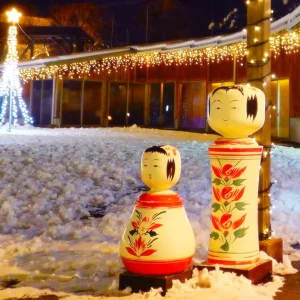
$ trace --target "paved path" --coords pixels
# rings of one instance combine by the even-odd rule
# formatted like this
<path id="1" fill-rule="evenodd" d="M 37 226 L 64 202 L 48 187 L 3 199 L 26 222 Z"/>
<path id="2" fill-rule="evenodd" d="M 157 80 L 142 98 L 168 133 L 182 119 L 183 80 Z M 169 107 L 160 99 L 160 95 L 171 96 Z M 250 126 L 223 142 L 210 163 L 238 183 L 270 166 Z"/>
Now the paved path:
<path id="1" fill-rule="evenodd" d="M 298 273 L 291 275 L 285 275 L 285 281 L 284 285 L 281 289 L 281 292 L 277 293 L 275 297 L 274 296 L 274 300 L 300 300 L 300 261 L 296 261 L 298 262 L 292 262 L 294 268 L 298 269 Z M 46 295 L 48 296 L 44 296 L 36 298 L 24 298 L 24 300 L 57 300 L 60 298 L 54 295 Z M 6 299 L 9 300 L 16 300 L 16 298 L 9 298 L 11 299 Z M 18 300 L 20 299 L 19 297 Z"/>
<path id="2" fill-rule="evenodd" d="M 274 299 L 277 300 L 300 300 L 300 261 L 298 261 L 292 263 L 295 268 L 298 269 L 298 273 L 291 275 L 287 275 L 283 277 L 285 277 L 285 281 L 284 285 L 281 289 L 282 292 L 278 293 L 277 294 Z"/>

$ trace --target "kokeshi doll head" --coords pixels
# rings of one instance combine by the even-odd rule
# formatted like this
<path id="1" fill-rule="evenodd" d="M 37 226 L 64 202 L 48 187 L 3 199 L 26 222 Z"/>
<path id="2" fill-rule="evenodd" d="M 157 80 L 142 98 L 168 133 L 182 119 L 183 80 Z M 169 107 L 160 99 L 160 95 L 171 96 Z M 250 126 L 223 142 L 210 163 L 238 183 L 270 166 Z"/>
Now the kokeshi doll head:
<path id="1" fill-rule="evenodd" d="M 254 87 L 241 85 L 235 85 L 231 86 L 222 86 L 215 89 L 209 94 L 208 103 L 208 123 L 212 129 L 226 138 L 246 138 L 258 130 L 263 126 L 265 119 L 265 94 L 259 89 Z"/>
<path id="2" fill-rule="evenodd" d="M 141 178 L 145 185 L 155 190 L 167 190 L 178 182 L 181 172 L 181 159 L 179 151 L 175 147 L 168 145 L 162 146 L 153 146 L 145 150 L 142 156 L 141 165 Z"/>

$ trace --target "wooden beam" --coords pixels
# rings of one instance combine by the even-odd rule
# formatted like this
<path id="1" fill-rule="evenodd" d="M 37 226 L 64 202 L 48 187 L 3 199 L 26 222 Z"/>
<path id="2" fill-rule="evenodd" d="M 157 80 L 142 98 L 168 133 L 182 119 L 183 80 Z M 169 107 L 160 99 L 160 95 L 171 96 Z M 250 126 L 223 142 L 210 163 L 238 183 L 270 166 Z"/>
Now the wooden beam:
<path id="1" fill-rule="evenodd" d="M 270 179 L 271 167 L 270 153 L 271 149 L 271 111 L 272 107 L 271 100 L 271 65 L 270 38 L 270 34 L 271 0 L 247 0 L 247 60 L 247 81 L 252 85 L 264 91 L 266 98 L 266 104 L 265 108 L 266 112 L 265 121 L 264 125 L 255 135 L 257 142 L 264 147 L 263 156 L 261 164 L 259 183 L 258 225 L 259 235 L 260 241 L 271 239 L 272 234 L 270 213 L 271 207 L 271 196 L 270 191 L 272 184 Z"/>
<path id="2" fill-rule="evenodd" d="M 51 40 L 57 44 L 63 51 L 65 54 L 71 54 L 69 53 L 69 49 L 67 49 L 63 43 L 59 40 L 54 37 L 51 37 L 50 40 Z"/>

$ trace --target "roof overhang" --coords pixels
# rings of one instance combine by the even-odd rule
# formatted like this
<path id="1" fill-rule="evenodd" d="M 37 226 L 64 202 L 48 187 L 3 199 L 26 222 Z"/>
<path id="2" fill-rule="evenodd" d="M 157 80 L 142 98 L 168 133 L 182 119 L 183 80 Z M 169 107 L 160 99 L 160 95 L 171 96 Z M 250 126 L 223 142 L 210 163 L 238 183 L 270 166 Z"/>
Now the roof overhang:
<path id="1" fill-rule="evenodd" d="M 188 40 L 176 42 L 162 43 L 143 45 L 136 45 L 119 48 L 114 48 L 91 52 L 86 52 L 60 56 L 19 62 L 19 68 L 39 68 L 51 65 L 57 65 L 74 63 L 82 61 L 87 61 L 96 60 L 107 57 L 124 55 L 127 54 L 154 52 L 170 52 L 191 49 L 202 49 L 212 47 L 221 47 L 247 40 L 247 32 L 241 31 L 225 36 L 219 36 L 198 40 Z M 271 23 L 271 34 L 275 34 L 284 30 L 290 30 L 300 22 L 300 5 L 293 12 L 276 21 Z M 0 65 L 0 69 L 2 69 L 4 65 Z"/>

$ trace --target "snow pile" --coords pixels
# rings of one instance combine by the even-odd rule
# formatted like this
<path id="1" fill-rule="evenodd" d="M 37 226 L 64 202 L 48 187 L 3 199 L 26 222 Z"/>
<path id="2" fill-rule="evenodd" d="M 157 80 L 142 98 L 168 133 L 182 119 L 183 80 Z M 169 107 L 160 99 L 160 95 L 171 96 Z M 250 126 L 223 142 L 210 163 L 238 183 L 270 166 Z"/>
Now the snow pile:
<path id="1" fill-rule="evenodd" d="M 7 289 L 0 290 L 0 299 L 4 299 L 8 295 L 39 295 L 49 290 L 53 293 L 62 293 L 66 296 L 84 299 L 101 295 L 119 297 L 125 294 L 116 290 L 118 274 L 124 269 L 118 255 L 118 243 L 130 216 L 135 201 L 144 187 L 140 179 L 140 158 L 144 149 L 152 145 L 171 144 L 179 149 L 182 159 L 182 172 L 180 180 L 173 190 L 180 194 L 196 237 L 196 262 L 206 258 L 210 226 L 210 203 L 211 199 L 210 172 L 207 148 L 217 137 L 211 135 L 140 128 L 133 126 L 129 128 L 65 129 L 41 129 L 30 127 L 14 128 L 10 134 L 3 126 L 0 130 L 0 286 Z M 272 228 L 276 236 L 284 237 L 284 246 L 291 254 L 291 260 L 300 260 L 299 251 L 291 251 L 291 245 L 300 242 L 300 233 L 298 227 L 300 220 L 300 209 L 298 177 L 300 173 L 299 155 L 300 149 L 296 149 L 278 146 L 272 158 L 272 177 L 278 181 L 272 188 Z M 196 276 L 185 284 L 178 283 L 168 292 L 167 297 L 186 298 L 191 292 L 191 297 L 202 295 L 210 299 L 233 299 L 234 294 L 238 300 L 243 290 L 247 288 L 247 293 L 258 299 L 270 299 L 281 284 L 281 280 L 258 287 L 251 286 L 245 279 L 235 277 L 217 270 Z M 132 295 L 127 299 L 156 298 L 161 297 L 157 291 L 140 295 Z M 274 266 L 276 272 L 293 272 L 287 258 L 283 265 Z M 228 286 L 228 291 L 219 295 L 224 298 L 215 298 L 224 286 Z M 201 287 L 205 282 L 210 282 L 210 288 Z"/>

